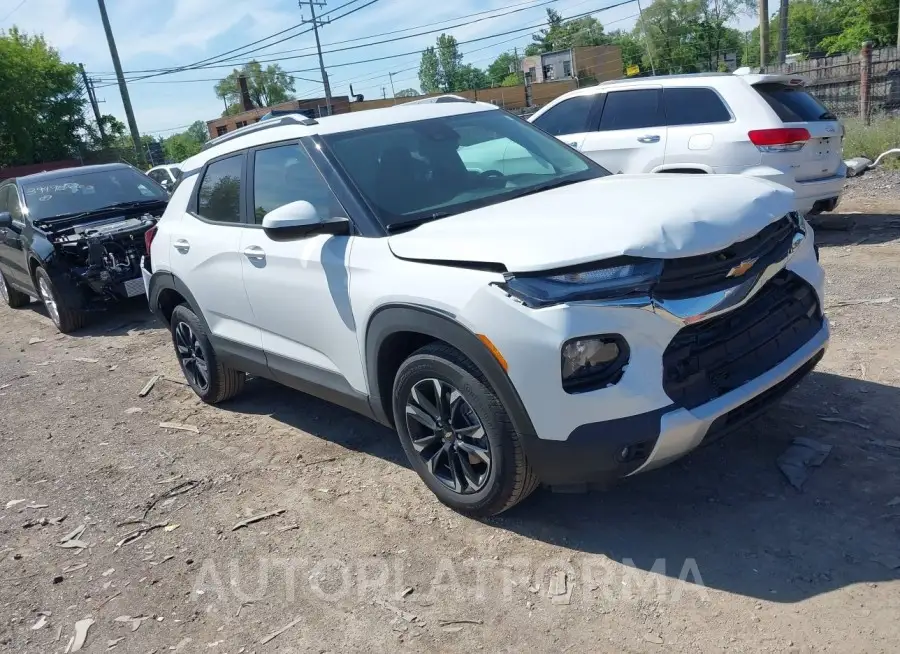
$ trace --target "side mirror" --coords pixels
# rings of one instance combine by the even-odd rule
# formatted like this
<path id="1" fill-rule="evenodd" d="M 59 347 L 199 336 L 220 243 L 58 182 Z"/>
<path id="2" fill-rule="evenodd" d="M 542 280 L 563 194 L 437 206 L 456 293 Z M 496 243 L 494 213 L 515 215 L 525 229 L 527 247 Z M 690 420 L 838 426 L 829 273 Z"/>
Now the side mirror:
<path id="1" fill-rule="evenodd" d="M 12 225 L 12 217 L 10 212 L 3 211 L 5 212 L 0 212 L 0 228 L 11 227 Z"/>
<path id="2" fill-rule="evenodd" d="M 282 205 L 266 214 L 263 219 L 262 226 L 265 230 L 273 230 L 279 232 L 284 232 L 284 236 L 302 236 L 321 233 L 334 234 L 349 234 L 349 221 L 346 217 L 326 218 L 320 217 L 316 209 L 311 203 L 301 200 Z"/>

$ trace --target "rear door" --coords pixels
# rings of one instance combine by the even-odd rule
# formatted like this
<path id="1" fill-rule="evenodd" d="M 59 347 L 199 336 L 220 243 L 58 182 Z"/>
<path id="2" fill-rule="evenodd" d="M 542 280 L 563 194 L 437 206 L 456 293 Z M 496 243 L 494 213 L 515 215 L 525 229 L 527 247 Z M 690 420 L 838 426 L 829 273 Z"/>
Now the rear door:
<path id="1" fill-rule="evenodd" d="M 842 142 L 843 128 L 834 115 L 802 86 L 776 82 L 763 82 L 752 85 L 754 89 L 768 103 L 786 127 L 806 128 L 810 135 L 810 139 L 802 149 L 796 152 L 772 154 L 768 156 L 787 157 L 797 181 L 809 181 L 831 177 L 835 175 L 842 163 Z"/>
<path id="2" fill-rule="evenodd" d="M 651 172 L 664 163 L 667 138 L 667 131 L 662 101 L 662 90 L 660 86 L 643 86 L 639 88 L 607 91 L 600 118 L 598 130 L 587 135 L 581 148 L 584 153 L 614 173 L 640 173 Z"/>
<path id="3" fill-rule="evenodd" d="M 181 220 L 172 222 L 170 229 L 170 266 L 174 275 L 185 284 L 199 305 L 214 337 L 225 341 L 225 346 L 246 353 L 256 353 L 258 359 L 264 360 L 260 330 L 256 327 L 251 307 L 243 283 L 242 256 L 239 251 L 243 226 L 242 207 L 246 191 L 244 182 L 246 154 L 242 152 L 212 160 L 201 173 L 196 189 Z"/>
<path id="4" fill-rule="evenodd" d="M 533 124 L 562 141 L 571 147 L 581 149 L 587 135 L 595 130 L 597 125 L 600 107 L 603 101 L 604 93 L 595 93 L 588 95 L 578 95 L 570 97 L 550 107 L 547 111 L 532 119 Z"/>

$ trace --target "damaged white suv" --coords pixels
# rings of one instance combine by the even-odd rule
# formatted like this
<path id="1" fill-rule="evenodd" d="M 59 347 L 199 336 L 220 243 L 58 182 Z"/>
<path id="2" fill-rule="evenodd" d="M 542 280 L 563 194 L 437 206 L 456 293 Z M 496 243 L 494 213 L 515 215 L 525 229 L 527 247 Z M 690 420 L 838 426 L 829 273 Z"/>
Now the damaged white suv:
<path id="1" fill-rule="evenodd" d="M 792 191 L 767 181 L 738 176 L 610 175 L 605 169 L 537 128 L 491 105 L 463 101 L 402 106 L 312 120 L 293 115 L 247 127 L 210 142 L 203 152 L 185 162 L 183 177 L 155 231 L 144 273 L 151 309 L 171 327 L 177 358 L 190 385 L 205 402 L 218 403 L 239 393 L 248 374 L 272 379 L 358 411 L 396 429 L 413 468 L 442 502 L 471 515 L 492 515 L 515 505 L 538 486 L 613 480 L 663 465 L 750 418 L 799 381 L 822 358 L 830 332 L 822 310 L 823 277 L 808 224 L 792 210 Z"/>

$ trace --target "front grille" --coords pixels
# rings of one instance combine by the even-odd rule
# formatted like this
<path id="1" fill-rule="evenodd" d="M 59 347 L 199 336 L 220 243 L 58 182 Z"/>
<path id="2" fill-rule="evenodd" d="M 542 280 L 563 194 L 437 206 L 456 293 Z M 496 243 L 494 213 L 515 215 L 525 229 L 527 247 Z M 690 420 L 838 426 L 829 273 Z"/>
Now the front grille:
<path id="1" fill-rule="evenodd" d="M 746 305 L 719 317 L 685 327 L 677 333 L 663 355 L 663 388 L 676 405 L 692 408 L 712 400 L 763 374 L 780 363 L 813 337 L 821 328 L 823 320 L 815 290 L 796 275 L 786 270 L 773 277 Z"/>
<path id="2" fill-rule="evenodd" d="M 750 238 L 713 253 L 665 261 L 659 282 L 654 287 L 653 296 L 665 299 L 673 299 L 710 293 L 738 284 L 772 263 L 784 259 L 790 251 L 793 238 L 798 229 L 790 218 L 786 217 L 771 224 Z M 728 273 L 741 264 L 755 259 L 754 264 L 740 275 L 729 277 Z"/>

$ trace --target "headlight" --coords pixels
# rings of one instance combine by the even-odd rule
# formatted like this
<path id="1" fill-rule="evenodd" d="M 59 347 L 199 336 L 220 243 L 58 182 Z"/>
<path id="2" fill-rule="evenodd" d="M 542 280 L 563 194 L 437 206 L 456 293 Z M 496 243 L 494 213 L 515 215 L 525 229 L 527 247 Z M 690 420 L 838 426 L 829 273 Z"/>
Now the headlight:
<path id="1" fill-rule="evenodd" d="M 662 270 L 662 260 L 635 260 L 617 265 L 600 268 L 581 268 L 557 274 L 541 276 L 509 276 L 503 288 L 529 306 L 538 307 L 572 301 L 617 298 L 646 294 L 657 280 Z"/>
<path id="2" fill-rule="evenodd" d="M 615 334 L 574 338 L 564 343 L 561 349 L 561 372 L 563 389 L 568 393 L 578 393 L 599 389 L 619 381 L 629 360 L 629 351 L 627 343 L 622 336 Z"/>

